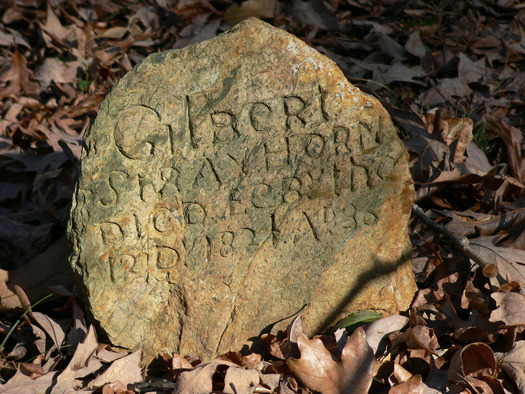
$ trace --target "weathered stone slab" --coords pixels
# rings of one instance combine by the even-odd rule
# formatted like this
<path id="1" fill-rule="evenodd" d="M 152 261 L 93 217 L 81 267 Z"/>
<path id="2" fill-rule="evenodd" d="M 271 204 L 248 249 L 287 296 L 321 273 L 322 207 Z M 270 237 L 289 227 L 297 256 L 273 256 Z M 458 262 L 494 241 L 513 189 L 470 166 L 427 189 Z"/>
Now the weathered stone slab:
<path id="1" fill-rule="evenodd" d="M 389 117 L 378 101 L 348 83 L 336 64 L 292 35 L 252 18 L 212 40 L 183 49 L 150 55 L 116 85 L 102 104 L 96 120 L 86 134 L 81 173 L 72 207 L 69 235 L 73 248 L 71 263 L 93 316 L 114 344 L 130 348 L 143 346 L 148 356 L 164 351 L 184 354 L 194 350 L 205 357 L 240 348 L 269 324 L 286 318 L 304 308 L 303 326 L 310 333 L 354 311 L 367 308 L 394 312 L 408 307 L 415 290 L 409 257 L 411 248 L 406 232 L 413 192 L 405 150 Z"/>

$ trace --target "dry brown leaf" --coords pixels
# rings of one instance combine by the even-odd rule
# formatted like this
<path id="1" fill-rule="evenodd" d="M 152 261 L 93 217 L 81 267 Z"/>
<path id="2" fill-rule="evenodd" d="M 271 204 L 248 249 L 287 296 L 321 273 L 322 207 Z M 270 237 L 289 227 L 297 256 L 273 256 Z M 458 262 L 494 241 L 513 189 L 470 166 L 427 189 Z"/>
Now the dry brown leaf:
<path id="1" fill-rule="evenodd" d="M 467 158 L 465 155 L 466 148 L 473 138 L 473 121 L 469 118 L 445 117 L 436 117 L 436 114 L 426 114 L 423 118 L 429 132 L 433 134 L 439 132 L 443 140 L 448 147 L 454 144 L 454 155 L 453 162 L 458 163 L 464 163 Z"/>
<path id="2" fill-rule="evenodd" d="M 521 250 L 495 246 L 501 237 L 499 236 L 487 236 L 469 239 L 470 247 L 486 261 L 490 264 L 495 264 L 497 267 L 501 275 L 508 281 L 517 281 L 525 284 L 525 250 Z"/>
<path id="3" fill-rule="evenodd" d="M 95 330 L 93 326 L 89 326 L 88 333 L 84 341 L 78 345 L 76 351 L 68 365 L 57 378 L 56 383 L 51 392 L 51 394 L 62 394 L 66 389 L 77 388 L 81 387 L 81 383 L 76 377 L 82 377 L 82 370 L 89 369 L 91 374 L 93 372 L 89 367 L 89 360 L 93 357 L 98 345 Z"/>
<path id="4" fill-rule="evenodd" d="M 226 11 L 224 15 L 224 20 L 231 26 L 233 26 L 248 18 L 253 17 L 264 19 L 268 19 L 274 17 L 277 0 L 247 0 L 239 4 L 232 4 Z"/>
<path id="5" fill-rule="evenodd" d="M 496 361 L 494 353 L 490 347 L 483 343 L 478 342 L 474 343 L 471 343 L 455 353 L 451 361 L 451 364 L 448 373 L 448 383 L 460 383 L 464 381 L 468 375 L 476 374 L 478 377 L 482 374 L 493 376 L 496 371 Z"/>
<path id="6" fill-rule="evenodd" d="M 129 355 L 127 351 L 122 351 L 118 352 L 111 350 L 107 349 L 108 346 L 105 346 L 103 349 L 99 349 L 96 354 L 96 357 L 101 361 L 106 363 L 110 363 L 116 360 L 120 359 Z"/>
<path id="7" fill-rule="evenodd" d="M 65 333 L 61 326 L 56 322 L 52 319 L 46 315 L 40 312 L 32 312 L 31 316 L 44 330 L 49 336 L 53 342 L 59 352 L 62 353 L 61 348 L 63 342 L 65 338 Z"/>
<path id="8" fill-rule="evenodd" d="M 31 378 L 36 378 L 44 375 L 46 373 L 45 372 L 41 365 L 33 363 L 27 363 L 21 362 L 20 365 L 20 369 L 26 373 L 30 374 Z"/>
<path id="9" fill-rule="evenodd" d="M 518 226 L 525 222 L 525 208 L 517 209 L 516 210 L 504 213 L 500 215 L 492 215 L 468 211 L 463 212 L 459 211 L 436 210 L 441 214 L 452 219 L 444 226 L 456 235 L 468 236 L 476 234 L 480 236 L 495 234 L 501 231 L 507 231 L 514 226 Z"/>
<path id="10" fill-rule="evenodd" d="M 467 83 L 481 83 L 485 78 L 486 68 L 485 61 L 485 57 L 480 59 L 475 62 L 471 60 L 466 54 L 460 52 L 459 57 L 458 73 L 459 77 Z"/>
<path id="11" fill-rule="evenodd" d="M 241 393 L 252 394 L 258 385 L 260 380 L 258 371 L 254 369 L 250 369 L 236 368 L 231 367 L 227 369 L 225 379 L 224 393 L 231 394 L 236 394 Z"/>
<path id="12" fill-rule="evenodd" d="M 8 82 L 7 86 L 0 90 L 0 98 L 12 95 L 18 96 L 22 94 L 22 92 L 26 95 L 32 95 L 38 93 L 40 89 L 37 83 L 30 81 L 33 72 L 27 68 L 27 59 L 15 49 L 11 63 L 9 68 L 0 75 L 0 82 Z"/>
<path id="13" fill-rule="evenodd" d="M 70 38 L 74 38 L 74 29 L 68 27 L 64 27 L 54 12 L 50 2 L 48 5 L 46 13 L 47 18 L 45 24 L 46 25 L 40 24 L 43 31 L 45 31 L 50 36 L 57 41 L 62 44 L 65 39 Z"/>
<path id="14" fill-rule="evenodd" d="M 254 353 L 244 356 L 237 352 L 229 352 L 219 357 L 219 358 L 227 361 L 231 361 L 240 366 L 247 369 L 262 369 L 261 356 L 260 354 Z"/>
<path id="15" fill-rule="evenodd" d="M 453 103 L 456 99 L 465 97 L 471 94 L 471 90 L 467 84 L 460 78 L 445 78 L 438 80 L 438 84 L 425 92 L 423 92 L 420 99 L 425 107 L 430 108 L 448 103 Z"/>
<path id="16" fill-rule="evenodd" d="M 209 362 L 198 365 L 192 370 L 183 372 L 178 376 L 174 392 L 181 394 L 200 394 L 211 393 L 213 390 L 213 383 L 212 378 L 219 366 L 234 367 L 234 368 L 238 366 L 232 362 L 216 359 Z"/>
<path id="17" fill-rule="evenodd" d="M 12 34 L 8 34 L 4 31 L 0 31 L 0 46 L 8 46 L 8 47 L 14 44 L 24 46 L 31 50 L 31 46 L 27 39 L 21 37 L 17 35 Z"/>
<path id="18" fill-rule="evenodd" d="M 407 325 L 409 319 L 407 317 L 399 315 L 392 315 L 390 316 L 384 317 L 369 324 L 364 327 L 366 338 L 368 343 L 375 353 L 377 353 L 381 342 L 388 335 L 395 331 L 401 330 L 405 326 Z"/>
<path id="19" fill-rule="evenodd" d="M 391 383 L 393 387 L 397 384 L 402 383 L 407 381 L 414 376 L 413 375 L 410 371 L 409 371 L 396 362 L 392 362 L 393 364 L 393 370 L 391 374 L 388 378 L 389 383 Z"/>
<path id="20" fill-rule="evenodd" d="M 491 296 L 496 302 L 498 308 L 491 313 L 489 321 L 494 322 L 502 322 L 506 325 L 511 326 L 525 326 L 525 294 L 514 292 L 499 292 L 491 294 Z"/>
<path id="21" fill-rule="evenodd" d="M 509 164 L 513 172 L 516 179 L 521 183 L 525 182 L 525 158 L 523 157 L 521 148 L 523 140 L 522 132 L 518 129 L 510 125 L 503 119 L 497 119 L 493 116 L 487 115 L 486 118 L 494 127 L 494 131 L 500 135 L 506 145 Z"/>
<path id="22" fill-rule="evenodd" d="M 140 362 L 142 358 L 142 351 L 139 349 L 133 353 L 118 359 L 112 362 L 107 370 L 98 376 L 88 384 L 88 388 L 97 388 L 109 384 L 117 382 L 117 381 L 125 385 L 141 382 L 143 380 L 141 373 Z"/>
<path id="23" fill-rule="evenodd" d="M 273 373 L 271 374 L 260 374 L 260 385 L 261 385 L 266 388 L 273 391 L 278 387 L 279 387 L 281 379 L 281 375 L 277 373 Z M 265 392 L 261 390 L 260 390 L 260 392 Z"/>
<path id="24" fill-rule="evenodd" d="M 432 354 L 436 354 L 436 350 L 439 348 L 439 344 L 437 338 L 433 329 L 422 325 L 417 325 L 410 328 L 395 339 L 393 346 L 397 346 L 397 344 L 401 343 L 405 343 L 408 349 L 421 349 Z"/>
<path id="25" fill-rule="evenodd" d="M 172 360 L 172 364 L 171 366 L 172 370 L 187 369 L 192 369 L 193 367 L 189 361 L 185 358 L 177 354 L 174 354 Z"/>
<path id="26" fill-rule="evenodd" d="M 24 374 L 20 370 L 5 384 L 0 386 L 0 392 L 3 394 L 18 394 L 22 393 L 27 394 L 40 394 L 46 392 L 52 385 L 57 371 L 48 373 L 36 379 L 31 379 L 31 377 Z"/>
<path id="27" fill-rule="evenodd" d="M 423 384 L 421 375 L 417 374 L 418 375 L 411 376 L 408 380 L 393 387 L 388 391 L 388 394 L 404 394 L 408 393 L 413 394 L 421 394 L 425 392 L 426 386 Z"/>
<path id="28" fill-rule="evenodd" d="M 405 45 L 405 50 L 409 53 L 417 57 L 422 58 L 425 56 L 427 50 L 422 42 L 419 34 L 417 31 L 413 31 L 409 36 Z"/>
<path id="29" fill-rule="evenodd" d="M 496 353 L 496 357 L 501 364 L 501 368 L 513 379 L 520 393 L 525 393 L 525 340 L 515 342 L 511 350 L 506 353 Z"/>
<path id="30" fill-rule="evenodd" d="M 79 79 L 77 76 L 79 69 L 83 69 L 82 65 L 79 61 L 63 62 L 55 58 L 46 58 L 42 64 L 40 65 L 35 73 L 34 79 L 40 82 L 43 89 L 47 89 L 51 84 L 52 82 L 61 83 L 71 83 Z"/>
<path id="31" fill-rule="evenodd" d="M 128 27 L 120 26 L 116 26 L 108 29 L 102 32 L 100 36 L 104 38 L 117 39 L 122 39 L 124 36 L 128 31 Z"/>
<path id="32" fill-rule="evenodd" d="M 463 381 L 452 384 L 449 386 L 452 392 L 455 393 L 461 392 L 462 393 L 471 393 L 494 394 L 507 394 L 504 389 L 500 381 L 496 377 L 487 375 L 474 376 L 470 375 L 465 377 Z"/>
<path id="33" fill-rule="evenodd" d="M 348 340 L 342 352 L 340 362 L 335 361 L 330 353 L 319 338 L 308 339 L 302 332 L 297 338 L 297 342 L 301 355 L 299 359 L 291 357 L 285 361 L 296 377 L 311 389 L 325 394 L 358 393 L 367 392 L 371 384 L 374 360 L 373 352 L 366 340 L 366 336 L 363 329 L 359 327 Z"/>
<path id="34" fill-rule="evenodd" d="M 305 29 L 310 29 L 315 32 L 319 29 L 326 30 L 334 30 L 338 28 L 338 22 L 333 8 L 327 2 L 314 0 L 309 0 L 305 1 L 299 0 L 292 0 L 290 6 L 293 11 L 293 19 L 301 26 Z"/>

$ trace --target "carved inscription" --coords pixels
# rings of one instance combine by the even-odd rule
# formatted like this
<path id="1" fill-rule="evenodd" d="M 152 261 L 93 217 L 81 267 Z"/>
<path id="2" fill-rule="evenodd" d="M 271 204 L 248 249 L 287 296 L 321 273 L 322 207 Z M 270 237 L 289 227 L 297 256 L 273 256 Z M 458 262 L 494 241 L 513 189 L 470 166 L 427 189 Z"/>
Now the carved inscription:
<path id="1" fill-rule="evenodd" d="M 186 96 L 178 105 L 184 109 L 185 125 L 181 130 L 166 122 L 157 111 L 145 106 L 131 106 L 122 111 L 117 118 L 113 135 L 116 149 L 124 160 L 143 160 L 147 167 L 149 158 L 164 157 L 162 165 L 149 171 L 132 173 L 123 169 L 110 172 L 98 203 L 103 208 L 113 207 L 118 201 L 120 192 L 124 189 L 136 196 L 145 211 L 164 203 L 146 215 L 139 211 L 112 222 L 99 224 L 101 240 L 108 247 L 123 244 L 125 240 L 135 246 L 121 248 L 109 258 L 122 269 L 133 274 L 145 271 L 137 267 L 146 267 L 167 270 L 182 266 L 194 266 L 216 259 L 242 258 L 250 248 L 260 247 L 266 240 L 272 240 L 274 247 L 282 243 L 298 243 L 304 238 L 316 243 L 330 243 L 332 238 L 375 224 L 378 219 L 374 209 L 352 203 L 354 196 L 362 196 L 388 181 L 399 157 L 398 153 L 378 154 L 383 137 L 380 131 L 364 122 L 346 123 L 342 115 L 334 115 L 326 106 L 326 93 L 320 86 L 318 91 L 270 98 L 265 100 L 212 107 L 200 97 Z M 182 166 L 175 157 L 199 151 L 192 166 Z M 128 136 L 134 133 L 142 136 L 138 141 Z"/>

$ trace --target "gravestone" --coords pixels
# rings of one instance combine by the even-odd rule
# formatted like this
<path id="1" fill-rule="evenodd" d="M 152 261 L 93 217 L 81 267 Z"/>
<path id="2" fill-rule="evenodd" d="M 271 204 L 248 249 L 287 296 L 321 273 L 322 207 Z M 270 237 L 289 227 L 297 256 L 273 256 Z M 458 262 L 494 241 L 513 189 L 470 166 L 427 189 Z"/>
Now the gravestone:
<path id="1" fill-rule="evenodd" d="M 293 36 L 256 19 L 249 19 L 214 39 L 179 50 L 153 54 L 139 64 L 116 85 L 102 103 L 95 122 L 85 135 L 81 174 L 74 197 L 69 229 L 72 250 L 71 263 L 92 317 L 113 344 L 132 349 L 142 345 L 148 358 L 163 352 L 198 353 L 205 358 L 240 348 L 270 326 L 285 327 L 288 317 L 303 312 L 303 326 L 310 335 L 353 311 L 371 308 L 391 313 L 408 308 L 416 288 L 411 270 L 411 250 L 407 228 L 413 193 L 407 154 L 388 115 L 378 101 L 350 84 L 335 63 Z"/>

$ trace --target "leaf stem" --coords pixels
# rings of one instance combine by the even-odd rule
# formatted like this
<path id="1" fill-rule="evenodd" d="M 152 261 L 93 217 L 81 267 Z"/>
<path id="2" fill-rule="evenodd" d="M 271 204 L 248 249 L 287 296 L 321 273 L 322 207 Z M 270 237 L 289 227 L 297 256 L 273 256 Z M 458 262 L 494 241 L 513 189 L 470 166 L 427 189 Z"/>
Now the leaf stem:
<path id="1" fill-rule="evenodd" d="M 30 305 L 11 328 L 4 339 L 0 345 L 0 353 L 2 352 L 6 343 L 14 331 L 20 323 L 24 316 L 31 312 L 33 308 L 44 301 L 52 296 L 54 294 L 50 294 L 37 301 L 34 305 Z"/>

